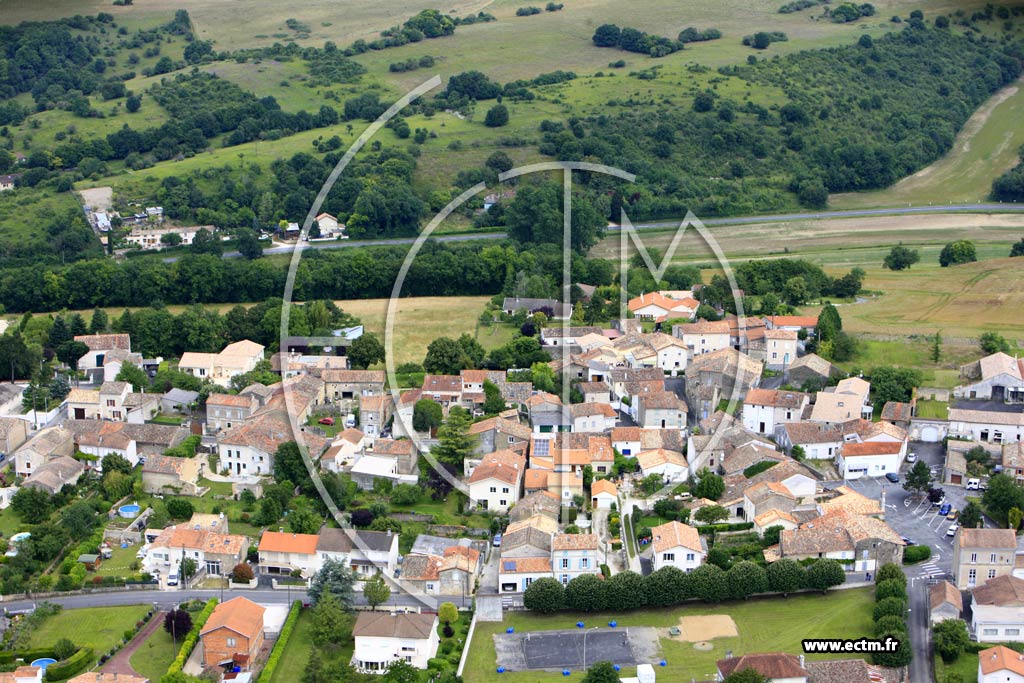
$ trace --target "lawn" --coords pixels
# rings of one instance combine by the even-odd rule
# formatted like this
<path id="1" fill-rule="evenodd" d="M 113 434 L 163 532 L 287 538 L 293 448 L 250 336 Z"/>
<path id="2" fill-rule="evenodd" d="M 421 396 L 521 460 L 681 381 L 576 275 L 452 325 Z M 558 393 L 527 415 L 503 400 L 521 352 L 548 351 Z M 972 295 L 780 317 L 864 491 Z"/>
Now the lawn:
<path id="1" fill-rule="evenodd" d="M 661 655 L 668 663 L 659 673 L 659 679 L 683 681 L 692 679 L 705 680 L 713 676 L 716 661 L 730 651 L 737 655 L 749 653 L 779 651 L 797 654 L 801 652 L 801 640 L 808 637 L 849 639 L 871 635 L 872 592 L 866 589 L 832 591 L 829 595 L 814 594 L 711 605 L 698 604 L 671 609 L 645 610 L 624 614 L 581 614 L 566 613 L 544 616 L 526 612 L 506 612 L 502 623 L 478 623 L 464 674 L 467 683 L 488 683 L 501 681 L 522 682 L 566 680 L 579 681 L 583 675 L 578 672 L 564 679 L 561 674 L 537 671 L 497 673 L 493 636 L 511 626 L 520 632 L 574 628 L 580 618 L 589 625 L 602 625 L 615 618 L 619 627 L 648 626 L 666 630 L 684 616 L 728 614 L 736 623 L 740 636 L 713 640 L 714 649 L 706 652 L 695 650 L 691 644 L 670 639 L 664 633 L 661 642 Z M 812 659 L 828 659 L 836 655 L 806 655 Z M 623 667 L 630 676 L 632 667 Z"/>
<path id="2" fill-rule="evenodd" d="M 24 526 L 19 518 L 10 506 L 0 512 L 0 534 L 5 538 L 9 538 L 20 531 Z"/>
<path id="3" fill-rule="evenodd" d="M 312 636 L 312 615 L 310 610 L 302 610 L 291 637 L 287 644 L 273 677 L 266 683 L 292 683 L 300 678 L 313 651 L 314 647 Z M 337 649 L 323 648 L 317 648 L 325 663 L 341 662 L 347 663 L 351 658 L 354 647 L 354 642 L 349 642 L 344 646 Z"/>
<path id="4" fill-rule="evenodd" d="M 943 401 L 931 400 L 918 400 L 916 404 L 916 413 L 917 417 L 924 418 L 947 419 L 948 415 L 948 403 Z"/>
<path id="5" fill-rule="evenodd" d="M 46 619 L 39 628 L 32 633 L 29 644 L 31 648 L 49 647 L 62 637 L 68 637 L 79 647 L 92 647 L 97 658 L 120 642 L 126 631 L 134 631 L 135 625 L 150 609 L 146 604 L 114 607 L 98 607 L 63 610 L 59 613 Z"/>
<path id="6" fill-rule="evenodd" d="M 156 630 L 149 637 L 130 658 L 130 664 L 136 672 L 152 681 L 159 681 L 175 658 L 181 645 L 180 641 L 175 643 L 171 636 L 161 627 Z"/>
<path id="7" fill-rule="evenodd" d="M 978 655 L 968 652 L 964 652 L 954 663 L 947 665 L 943 661 L 938 655 L 934 656 L 935 677 L 936 683 L 947 683 L 949 674 L 959 674 L 961 683 L 976 683 L 977 679 L 978 659 Z"/>
<path id="8" fill-rule="evenodd" d="M 140 571 L 131 569 L 132 563 L 138 561 L 136 555 L 140 547 L 137 543 L 124 548 L 117 546 L 112 547 L 112 557 L 108 560 L 102 560 L 100 566 L 94 574 L 101 576 L 127 576 L 132 574 L 136 574 Z M 90 581 L 87 577 L 86 582 Z"/>

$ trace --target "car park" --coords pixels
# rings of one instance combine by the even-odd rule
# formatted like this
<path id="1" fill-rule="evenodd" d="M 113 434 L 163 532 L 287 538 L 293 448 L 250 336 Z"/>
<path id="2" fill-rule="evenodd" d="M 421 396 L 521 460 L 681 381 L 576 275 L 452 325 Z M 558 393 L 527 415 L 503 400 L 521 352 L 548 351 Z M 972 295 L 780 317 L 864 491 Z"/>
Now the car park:
<path id="1" fill-rule="evenodd" d="M 939 510 L 939 515 L 943 516 L 947 516 L 951 511 L 952 507 L 949 503 L 943 503 Z"/>
<path id="2" fill-rule="evenodd" d="M 958 516 L 959 512 L 956 508 L 954 508 L 950 510 L 950 512 L 945 516 L 949 520 L 956 520 Z"/>
<path id="3" fill-rule="evenodd" d="M 949 526 L 946 535 L 948 537 L 953 537 L 956 533 L 959 528 L 959 523 L 954 523 Z"/>

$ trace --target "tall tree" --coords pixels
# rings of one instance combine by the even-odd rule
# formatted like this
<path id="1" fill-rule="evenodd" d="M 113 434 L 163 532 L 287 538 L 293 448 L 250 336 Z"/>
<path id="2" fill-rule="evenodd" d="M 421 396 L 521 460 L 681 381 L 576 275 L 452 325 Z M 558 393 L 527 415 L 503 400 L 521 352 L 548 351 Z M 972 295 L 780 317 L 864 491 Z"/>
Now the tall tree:
<path id="1" fill-rule="evenodd" d="M 365 582 L 363 593 L 372 611 L 379 605 L 386 603 L 391 595 L 391 590 L 382 574 L 379 572 Z"/>
<path id="2" fill-rule="evenodd" d="M 307 593 L 315 606 L 321 598 L 328 593 L 334 596 L 345 610 L 351 609 L 354 598 L 354 585 L 355 577 L 351 570 L 342 562 L 332 558 L 327 558 L 323 563 L 312 579 Z"/>
<path id="3" fill-rule="evenodd" d="M 106 312 L 100 308 L 96 308 L 93 312 L 89 328 L 90 334 L 101 334 L 107 332 L 109 325 L 109 320 Z"/>
<path id="4" fill-rule="evenodd" d="M 364 333 L 349 346 L 347 353 L 350 362 L 353 368 L 360 369 L 365 369 L 377 363 L 385 360 L 385 351 L 383 346 L 379 339 L 375 334 L 369 333 Z"/>
<path id="5" fill-rule="evenodd" d="M 438 430 L 438 444 L 430 451 L 439 461 L 460 469 L 462 468 L 465 459 L 472 454 L 475 446 L 475 441 L 469 433 L 469 428 L 472 422 L 472 417 L 468 412 L 457 406 L 451 406 L 446 422 Z"/>
<path id="6" fill-rule="evenodd" d="M 924 461 L 920 460 L 908 471 L 903 487 L 906 490 L 922 495 L 928 491 L 931 487 L 932 481 L 932 474 L 929 466 Z"/>

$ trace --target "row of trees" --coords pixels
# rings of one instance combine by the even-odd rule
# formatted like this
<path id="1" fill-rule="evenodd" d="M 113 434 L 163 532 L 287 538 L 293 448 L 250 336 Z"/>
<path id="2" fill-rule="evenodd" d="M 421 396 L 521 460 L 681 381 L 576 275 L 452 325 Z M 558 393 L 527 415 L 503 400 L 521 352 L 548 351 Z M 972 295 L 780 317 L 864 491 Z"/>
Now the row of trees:
<path id="1" fill-rule="evenodd" d="M 876 638 L 883 641 L 895 641 L 899 644 L 891 650 L 872 653 L 872 661 L 877 665 L 895 667 L 905 666 L 910 663 L 913 653 L 910 643 L 908 626 L 906 622 L 908 610 L 908 598 L 906 588 L 906 577 L 901 568 L 893 564 L 886 564 L 879 568 L 876 576 L 875 599 L 876 603 L 872 613 Z"/>
<path id="2" fill-rule="evenodd" d="M 805 568 L 793 560 L 783 559 L 764 567 L 749 561 L 737 562 L 726 571 L 713 564 L 704 564 L 688 574 L 674 567 L 664 567 L 645 577 L 630 571 L 621 572 L 603 580 L 595 575 L 580 575 L 564 586 L 554 578 L 544 578 L 533 581 L 524 593 L 524 604 L 528 609 L 543 613 L 549 613 L 566 609 L 579 612 L 632 610 L 644 607 L 671 607 L 693 599 L 715 602 L 732 599 L 744 599 L 760 593 L 773 592 L 787 594 L 807 588 L 825 591 L 844 582 L 845 574 L 842 565 L 833 559 L 818 560 Z"/>

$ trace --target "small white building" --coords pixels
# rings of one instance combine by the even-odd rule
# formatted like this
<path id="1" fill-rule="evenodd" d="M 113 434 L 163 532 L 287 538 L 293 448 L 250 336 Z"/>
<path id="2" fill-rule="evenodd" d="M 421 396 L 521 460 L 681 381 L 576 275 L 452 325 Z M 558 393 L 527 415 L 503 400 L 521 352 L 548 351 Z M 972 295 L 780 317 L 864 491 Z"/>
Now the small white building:
<path id="1" fill-rule="evenodd" d="M 837 467 L 843 478 L 857 478 L 861 476 L 879 477 L 891 472 L 898 472 L 903 459 L 906 453 L 906 442 L 880 441 L 844 443 L 837 459 Z"/>
<path id="2" fill-rule="evenodd" d="M 317 548 L 320 536 L 313 534 L 300 534 L 284 532 L 265 531 L 261 537 L 258 549 L 260 572 L 270 574 L 288 574 L 297 569 L 307 578 L 319 571 L 321 563 Z"/>
<path id="3" fill-rule="evenodd" d="M 521 493 L 526 461 L 525 457 L 510 450 L 505 449 L 484 455 L 479 465 L 474 468 L 468 481 L 469 487 L 469 495 L 471 503 L 482 509 L 499 512 L 505 512 L 518 502 Z"/>
<path id="4" fill-rule="evenodd" d="M 374 612 L 362 611 L 359 615 L 352 630 L 355 643 L 351 666 L 362 672 L 383 674 L 393 661 L 404 661 L 419 669 L 426 669 L 428 660 L 436 656 L 439 644 L 438 617 L 434 614 L 425 614 Z"/>
<path id="5" fill-rule="evenodd" d="M 661 448 L 641 452 L 637 457 L 637 461 L 644 476 L 656 473 L 662 475 L 666 482 L 682 482 L 687 480 L 689 476 L 689 468 L 685 457 L 680 453 Z"/>
<path id="6" fill-rule="evenodd" d="M 845 440 L 841 429 L 812 422 L 794 422 L 782 424 L 775 429 L 775 437 L 777 442 L 787 453 L 791 453 L 794 447 L 798 446 L 803 450 L 805 458 L 820 460 L 833 460 L 838 454 Z"/>
<path id="7" fill-rule="evenodd" d="M 592 482 L 591 490 L 592 504 L 593 509 L 610 509 L 613 504 L 617 504 L 618 498 L 616 485 L 608 479 L 597 479 Z"/>
<path id="8" fill-rule="evenodd" d="M 778 427 L 783 424 L 800 420 L 804 409 L 809 404 L 810 396 L 801 392 L 756 388 L 752 388 L 746 394 L 743 405 L 743 426 L 749 431 L 772 436 Z"/>
<path id="9" fill-rule="evenodd" d="M 1001 645 L 989 649 L 983 650 L 978 654 L 979 661 L 977 683 L 1024 683 L 1024 655 Z"/>
<path id="10" fill-rule="evenodd" d="M 975 639 L 980 642 L 1024 642 L 1024 581 L 1009 574 L 987 580 L 984 584 L 974 588 L 972 592 L 971 629 Z"/>
<path id="11" fill-rule="evenodd" d="M 600 574 L 598 551 L 599 540 L 595 534 L 555 534 L 552 538 L 551 569 L 556 579 L 565 585 L 575 577 L 585 574 Z"/>
<path id="12" fill-rule="evenodd" d="M 676 521 L 672 521 L 652 528 L 652 558 L 654 571 L 667 566 L 673 566 L 685 572 L 693 571 L 703 563 L 707 554 L 707 547 L 706 542 L 699 534 L 696 528 Z"/>

